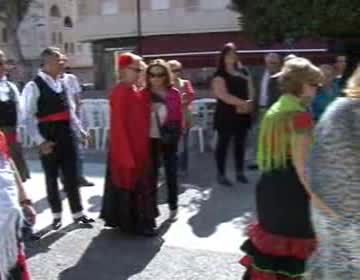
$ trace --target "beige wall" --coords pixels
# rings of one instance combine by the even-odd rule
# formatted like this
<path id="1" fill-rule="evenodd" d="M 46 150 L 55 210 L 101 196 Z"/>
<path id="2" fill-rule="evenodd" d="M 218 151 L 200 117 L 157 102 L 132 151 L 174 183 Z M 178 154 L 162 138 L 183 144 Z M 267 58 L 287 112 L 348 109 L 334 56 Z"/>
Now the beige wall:
<path id="1" fill-rule="evenodd" d="M 233 31 L 238 30 L 237 14 L 224 8 L 217 8 L 215 4 L 223 0 L 198 0 L 199 8 L 190 11 L 185 7 L 185 3 L 189 3 L 189 0 L 169 0 L 171 5 L 169 10 L 151 10 L 151 0 L 142 0 L 142 27 L 144 35 L 178 34 L 185 33 L 197 33 L 210 32 Z M 81 40 L 94 40 L 98 39 L 136 36 L 137 32 L 136 9 L 136 0 L 119 0 L 119 10 L 117 14 L 111 15 L 101 15 L 99 5 L 101 1 L 91 0 L 86 0 L 88 7 L 83 10 L 92 11 L 87 14 L 82 13 L 79 19 L 77 32 Z M 215 8 L 208 8 L 213 5 Z"/>

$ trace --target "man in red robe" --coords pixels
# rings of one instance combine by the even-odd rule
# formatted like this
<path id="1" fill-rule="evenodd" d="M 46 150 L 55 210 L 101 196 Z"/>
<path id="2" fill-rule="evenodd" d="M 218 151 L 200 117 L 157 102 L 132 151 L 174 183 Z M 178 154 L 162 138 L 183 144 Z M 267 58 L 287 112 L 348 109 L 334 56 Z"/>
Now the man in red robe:
<path id="1" fill-rule="evenodd" d="M 139 78 L 141 70 L 140 64 L 141 58 L 130 53 L 126 53 L 119 56 L 118 61 L 120 82 L 113 90 L 110 97 L 110 141 L 107 174 L 101 216 L 105 221 L 105 226 L 117 227 L 126 232 L 148 236 L 152 236 L 156 234 L 155 228 L 156 206 L 156 198 L 150 178 L 151 174 L 150 143 L 149 131 L 150 123 L 150 103 L 149 97 L 138 91 L 135 84 Z"/>

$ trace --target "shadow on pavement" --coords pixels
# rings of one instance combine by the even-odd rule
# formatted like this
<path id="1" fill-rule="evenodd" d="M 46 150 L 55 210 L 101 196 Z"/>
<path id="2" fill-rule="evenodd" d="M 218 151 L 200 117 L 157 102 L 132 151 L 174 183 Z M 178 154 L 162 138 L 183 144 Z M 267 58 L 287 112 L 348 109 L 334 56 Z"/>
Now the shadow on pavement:
<path id="1" fill-rule="evenodd" d="M 76 265 L 61 272 L 58 278 L 60 280 L 76 280 L 80 279 L 95 280 L 126 280 L 130 277 L 143 271 L 160 250 L 164 242 L 161 236 L 167 231 L 170 226 L 170 222 L 166 221 L 159 227 L 159 236 L 154 238 L 149 238 L 133 237 L 122 233 L 115 229 L 103 229 L 98 236 L 94 238 L 85 252 Z"/>
<path id="2" fill-rule="evenodd" d="M 188 223 L 192 228 L 193 233 L 199 237 L 208 237 L 215 233 L 218 225 L 234 220 L 234 223 L 237 227 L 237 223 L 240 219 L 239 227 L 243 227 L 245 223 L 249 223 L 255 214 L 255 185 L 257 180 L 257 176 L 256 172 L 247 172 L 247 176 L 250 181 L 249 185 L 237 183 L 232 187 L 224 187 L 217 184 L 216 181 L 215 163 L 211 152 L 206 154 L 197 156 L 199 164 L 194 163 L 194 168 L 191 172 L 191 175 L 187 181 L 192 183 L 184 185 L 189 189 L 197 193 L 197 195 L 193 195 L 188 204 L 184 206 L 197 213 L 189 219 Z M 229 174 L 231 174 L 232 166 L 229 166 Z"/>
<path id="3" fill-rule="evenodd" d="M 73 223 L 57 231 L 52 231 L 52 227 L 49 226 L 36 233 L 41 236 L 41 240 L 29 242 L 26 245 L 26 257 L 31 258 L 36 255 L 41 253 L 45 253 L 49 251 L 52 244 L 56 242 L 69 233 L 76 230 L 85 229 L 92 229 L 94 226 L 87 224 L 77 224 Z"/>

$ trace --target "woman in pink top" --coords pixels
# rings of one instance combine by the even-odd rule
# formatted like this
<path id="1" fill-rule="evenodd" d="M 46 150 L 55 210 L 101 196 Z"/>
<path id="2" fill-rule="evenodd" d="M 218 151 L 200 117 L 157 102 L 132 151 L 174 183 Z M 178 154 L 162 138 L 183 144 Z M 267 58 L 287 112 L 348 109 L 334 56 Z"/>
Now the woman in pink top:
<path id="1" fill-rule="evenodd" d="M 158 171 L 162 161 L 164 165 L 168 192 L 168 203 L 172 219 L 176 218 L 178 205 L 178 184 L 177 167 L 178 163 L 177 154 L 179 140 L 183 129 L 184 122 L 183 121 L 182 102 L 180 92 L 172 86 L 171 79 L 171 73 L 168 65 L 163 60 L 156 60 L 148 66 L 146 73 L 146 81 L 147 85 L 144 90 L 151 100 L 152 113 L 151 118 L 150 133 L 152 152 L 152 157 L 155 165 L 153 176 L 155 185 L 158 181 Z"/>

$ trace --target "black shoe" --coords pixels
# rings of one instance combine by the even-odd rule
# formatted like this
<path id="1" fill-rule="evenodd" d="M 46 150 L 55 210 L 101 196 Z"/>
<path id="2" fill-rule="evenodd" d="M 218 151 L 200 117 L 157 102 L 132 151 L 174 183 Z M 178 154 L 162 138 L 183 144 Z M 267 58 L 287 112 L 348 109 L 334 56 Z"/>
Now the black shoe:
<path id="1" fill-rule="evenodd" d="M 233 185 L 233 184 L 227 177 L 223 175 L 219 175 L 217 178 L 218 183 L 223 186 L 230 187 L 234 186 Z"/>
<path id="2" fill-rule="evenodd" d="M 250 164 L 249 166 L 248 164 L 248 169 L 251 170 L 258 170 L 258 165 L 256 164 Z"/>
<path id="3" fill-rule="evenodd" d="M 249 182 L 246 176 L 242 174 L 238 174 L 236 177 L 238 182 L 245 184 L 248 184 Z"/>
<path id="4" fill-rule="evenodd" d="M 83 177 L 79 179 L 78 183 L 80 187 L 90 187 L 95 186 L 95 184 L 91 182 L 90 182 L 85 178 Z"/>
<path id="5" fill-rule="evenodd" d="M 85 215 L 82 216 L 74 219 L 74 222 L 80 224 L 87 224 L 94 223 L 95 221 L 94 219 L 90 218 Z"/>
<path id="6" fill-rule="evenodd" d="M 54 218 L 53 221 L 52 226 L 53 230 L 57 230 L 62 227 L 62 222 L 61 218 Z"/>

